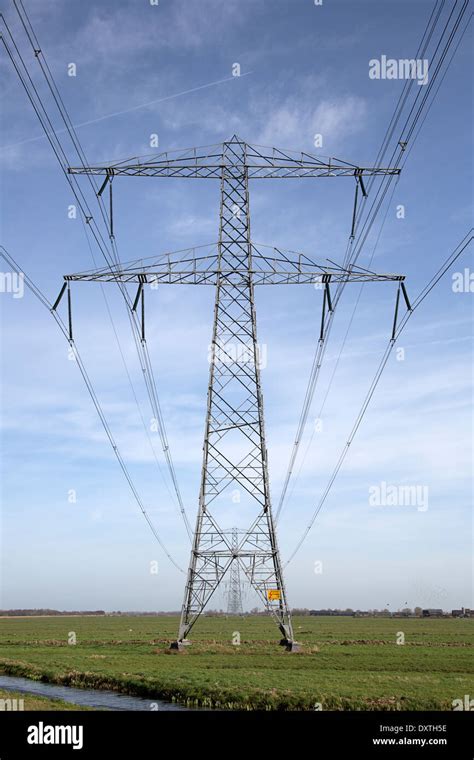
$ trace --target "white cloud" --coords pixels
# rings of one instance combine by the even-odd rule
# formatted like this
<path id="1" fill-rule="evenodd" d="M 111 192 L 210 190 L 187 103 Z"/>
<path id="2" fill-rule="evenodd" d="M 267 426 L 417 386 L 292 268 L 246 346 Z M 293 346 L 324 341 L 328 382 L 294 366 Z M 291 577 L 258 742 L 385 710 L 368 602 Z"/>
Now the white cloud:
<path id="1" fill-rule="evenodd" d="M 144 3 L 139 8 L 134 4 L 116 7 L 112 4 L 107 7 L 101 6 L 94 10 L 84 25 L 80 27 L 74 41 L 74 46 L 86 54 L 90 62 L 96 61 L 98 56 L 107 61 L 119 60 L 148 51 L 156 51 L 180 48 L 182 50 L 196 50 L 207 44 L 218 34 L 222 34 L 226 29 L 230 30 L 245 19 L 240 0 L 226 0 L 225 4 L 217 0 L 207 0 L 205 7 L 200 3 L 185 0 L 175 0 L 171 5 L 154 6 Z"/>
<path id="2" fill-rule="evenodd" d="M 324 155 L 329 148 L 335 147 L 345 138 L 364 128 L 366 122 L 367 110 L 366 102 L 362 98 L 354 96 L 324 99 L 315 107 L 310 103 L 302 92 L 299 96 L 292 96 L 280 105 L 276 105 L 267 111 L 265 122 L 256 141 L 261 144 L 289 148 L 302 145 L 307 146 L 309 140 L 313 140 L 315 134 L 321 134 L 323 138 L 323 145 L 321 149 L 314 149 L 315 154 Z"/>

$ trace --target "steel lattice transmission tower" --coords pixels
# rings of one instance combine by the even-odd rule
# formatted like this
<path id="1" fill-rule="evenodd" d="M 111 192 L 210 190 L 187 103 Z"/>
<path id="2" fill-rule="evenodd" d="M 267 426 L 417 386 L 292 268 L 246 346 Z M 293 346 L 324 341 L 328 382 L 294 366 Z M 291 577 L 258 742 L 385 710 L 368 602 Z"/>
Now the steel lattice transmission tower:
<path id="1" fill-rule="evenodd" d="M 252 146 L 234 136 L 231 140 L 207 149 L 196 148 L 176 154 L 164 153 L 147 162 L 72 168 L 68 172 L 106 176 L 99 195 L 111 180 L 119 175 L 216 179 L 220 181 L 220 225 L 217 245 L 65 276 L 67 282 L 84 280 L 104 282 L 139 283 L 134 305 L 142 302 L 142 329 L 144 334 L 144 289 L 146 284 L 202 284 L 215 286 L 215 304 L 199 505 L 176 647 L 180 647 L 229 569 L 237 564 L 244 577 L 254 589 L 278 625 L 284 645 L 291 650 L 295 644 L 271 506 L 254 294 L 255 285 L 319 283 L 323 291 L 323 320 L 327 309 L 332 310 L 330 288 L 331 283 L 375 281 L 403 281 L 400 275 L 381 275 L 355 266 L 348 269 L 326 262 L 321 264 L 302 254 L 289 253 L 253 243 L 250 228 L 249 179 L 350 176 L 356 179 L 356 200 L 359 187 L 365 195 L 363 176 L 399 174 L 399 169 L 365 168 L 334 159 L 326 163 L 314 156 Z M 248 527 L 240 533 L 237 547 L 221 524 L 222 500 L 236 490 L 239 497 L 239 510 Z"/>
<path id="2" fill-rule="evenodd" d="M 240 572 L 240 565 L 238 561 L 233 561 L 231 565 L 229 573 L 230 573 L 228 595 L 228 600 L 227 613 L 230 615 L 243 615 L 242 590 Z M 239 544 L 237 527 L 234 527 L 232 531 L 232 548 L 236 558 L 238 555 L 238 548 Z"/>

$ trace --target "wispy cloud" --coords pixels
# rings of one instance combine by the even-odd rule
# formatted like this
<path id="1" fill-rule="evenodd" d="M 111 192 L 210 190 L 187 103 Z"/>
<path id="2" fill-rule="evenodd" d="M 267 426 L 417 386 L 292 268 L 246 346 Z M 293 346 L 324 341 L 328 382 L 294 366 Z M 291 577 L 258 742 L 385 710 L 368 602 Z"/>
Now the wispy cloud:
<path id="1" fill-rule="evenodd" d="M 257 138 L 258 143 L 289 148 L 302 145 L 307 146 L 318 135 L 322 135 L 322 146 L 314 148 L 314 152 L 321 155 L 338 146 L 343 139 L 365 128 L 367 113 L 367 104 L 361 97 L 352 96 L 321 100 L 315 108 L 301 93 L 288 98 L 280 104 L 274 102 L 265 112 L 265 121 Z"/>

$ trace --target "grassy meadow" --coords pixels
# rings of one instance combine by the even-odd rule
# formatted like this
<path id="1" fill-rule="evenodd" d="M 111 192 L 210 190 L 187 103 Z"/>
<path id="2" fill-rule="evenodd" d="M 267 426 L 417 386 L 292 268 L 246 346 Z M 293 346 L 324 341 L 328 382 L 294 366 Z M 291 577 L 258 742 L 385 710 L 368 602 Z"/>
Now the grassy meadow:
<path id="1" fill-rule="evenodd" d="M 288 654 L 279 644 L 278 630 L 272 620 L 258 616 L 218 618 L 202 618 L 191 632 L 191 644 L 184 653 L 170 652 L 169 643 L 176 635 L 178 621 L 177 617 L 60 616 L 60 617 L 0 618 L 0 672 L 79 687 L 106 688 L 134 695 L 177 701 L 184 704 L 222 709 L 385 710 L 452 710 L 452 700 L 474 694 L 473 661 L 473 619 L 409 619 L 330 617 L 295 617 L 293 623 L 301 652 Z M 240 632 L 240 645 L 232 644 L 234 632 Z M 399 631 L 404 633 L 405 644 L 396 644 Z M 71 633 L 75 634 L 77 644 L 69 644 Z"/>

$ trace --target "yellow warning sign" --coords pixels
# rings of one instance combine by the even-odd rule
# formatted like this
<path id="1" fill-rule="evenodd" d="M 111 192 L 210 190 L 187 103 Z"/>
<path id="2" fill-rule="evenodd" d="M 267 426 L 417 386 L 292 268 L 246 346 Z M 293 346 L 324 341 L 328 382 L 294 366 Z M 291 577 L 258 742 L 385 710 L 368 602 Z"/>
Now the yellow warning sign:
<path id="1" fill-rule="evenodd" d="M 281 594 L 280 590 L 276 589 L 271 589 L 267 590 L 267 596 L 269 601 L 273 601 L 280 600 L 281 596 Z"/>

